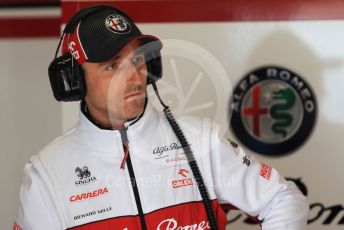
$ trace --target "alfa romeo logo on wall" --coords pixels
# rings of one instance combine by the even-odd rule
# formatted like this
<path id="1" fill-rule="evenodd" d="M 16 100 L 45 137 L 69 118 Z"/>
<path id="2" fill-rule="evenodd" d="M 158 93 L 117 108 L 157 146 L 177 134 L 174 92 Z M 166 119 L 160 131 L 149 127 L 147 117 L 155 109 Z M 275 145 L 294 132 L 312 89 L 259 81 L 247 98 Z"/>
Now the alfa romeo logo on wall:
<path id="1" fill-rule="evenodd" d="M 247 74 L 238 84 L 234 90 L 231 105 L 232 112 L 231 125 L 233 132 L 242 143 L 255 152 L 267 155 L 280 155 L 289 153 L 299 147 L 308 138 L 312 131 L 316 120 L 317 105 L 315 96 L 312 90 L 305 80 L 295 73 L 285 68 L 274 66 L 268 66 L 259 68 Z"/>

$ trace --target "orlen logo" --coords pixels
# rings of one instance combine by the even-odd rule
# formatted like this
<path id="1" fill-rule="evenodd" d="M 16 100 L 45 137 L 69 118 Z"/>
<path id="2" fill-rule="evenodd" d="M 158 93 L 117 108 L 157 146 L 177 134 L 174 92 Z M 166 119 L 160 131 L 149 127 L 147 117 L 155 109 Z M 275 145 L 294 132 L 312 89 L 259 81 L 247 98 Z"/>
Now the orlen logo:
<path id="1" fill-rule="evenodd" d="M 172 183 L 172 187 L 175 188 L 186 186 L 189 186 L 193 184 L 192 179 L 193 178 L 188 177 L 189 171 L 185 169 L 180 169 L 178 173 L 180 175 L 185 178 L 177 180 L 173 180 Z"/>
<path id="2" fill-rule="evenodd" d="M 85 200 L 92 198 L 94 198 L 102 195 L 108 193 L 108 191 L 106 187 L 102 188 L 101 188 L 92 192 L 85 193 L 74 195 L 73 194 L 70 198 L 70 202 L 80 201 Z"/>

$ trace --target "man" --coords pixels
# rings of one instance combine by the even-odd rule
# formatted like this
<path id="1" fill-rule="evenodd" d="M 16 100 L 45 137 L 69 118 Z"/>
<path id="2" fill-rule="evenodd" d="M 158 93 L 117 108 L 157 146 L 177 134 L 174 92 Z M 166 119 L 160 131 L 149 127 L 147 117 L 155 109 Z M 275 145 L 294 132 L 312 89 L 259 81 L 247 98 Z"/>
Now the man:
<path id="1" fill-rule="evenodd" d="M 307 201 L 291 182 L 286 182 L 276 170 L 248 156 L 235 144 L 219 136 L 219 128 L 206 119 L 194 118 L 181 118 L 176 122 L 166 106 L 163 114 L 151 106 L 147 99 L 146 84 L 152 84 L 156 91 L 155 81 L 161 77 L 161 64 L 157 55 L 162 46 L 160 40 L 152 36 L 142 35 L 131 19 L 118 9 L 104 6 L 95 6 L 79 12 L 67 25 L 63 37 L 62 49 L 64 55 L 54 60 L 50 67 L 50 78 L 55 97 L 59 100 L 69 100 L 82 99 L 79 123 L 73 130 L 51 143 L 31 159 L 24 169 L 24 181 L 20 190 L 21 208 L 14 229 L 36 230 L 51 229 L 183 229 L 225 229 L 226 217 L 221 207 L 236 207 L 260 221 L 263 229 L 291 229 L 296 230 L 305 229 L 308 210 Z"/>

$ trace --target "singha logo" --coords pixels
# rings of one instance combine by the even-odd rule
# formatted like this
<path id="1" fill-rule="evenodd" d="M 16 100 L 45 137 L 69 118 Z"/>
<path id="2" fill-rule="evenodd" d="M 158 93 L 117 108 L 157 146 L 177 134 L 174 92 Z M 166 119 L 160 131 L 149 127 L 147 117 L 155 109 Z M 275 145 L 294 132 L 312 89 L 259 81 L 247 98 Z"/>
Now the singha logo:
<path id="1" fill-rule="evenodd" d="M 81 169 L 80 167 L 77 167 L 75 170 L 75 172 L 79 178 L 81 180 L 85 178 L 87 178 L 91 176 L 91 174 L 87 166 L 85 166 Z"/>
<path id="2" fill-rule="evenodd" d="M 79 180 L 77 181 L 75 181 L 75 185 L 79 186 L 80 185 L 85 185 L 90 183 L 93 182 L 97 181 L 96 177 L 95 176 L 91 177 L 91 173 L 86 165 L 82 168 L 78 167 L 75 170 L 75 172 L 79 178 Z"/>

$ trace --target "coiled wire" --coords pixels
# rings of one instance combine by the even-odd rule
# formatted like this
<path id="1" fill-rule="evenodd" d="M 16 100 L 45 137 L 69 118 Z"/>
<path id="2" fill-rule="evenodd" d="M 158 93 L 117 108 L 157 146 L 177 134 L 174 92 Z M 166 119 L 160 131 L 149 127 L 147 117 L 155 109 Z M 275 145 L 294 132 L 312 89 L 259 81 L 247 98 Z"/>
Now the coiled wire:
<path id="1" fill-rule="evenodd" d="M 164 108 L 163 111 L 169 123 L 180 143 L 181 144 L 188 161 L 202 198 L 206 213 L 208 218 L 209 224 L 211 230 L 218 230 L 216 219 L 213 210 L 205 184 L 198 166 L 193 153 L 187 140 L 184 134 L 180 128 L 173 115 L 169 107 L 164 104 L 160 96 L 157 88 L 154 81 L 152 84 L 153 88 L 161 104 Z"/>

